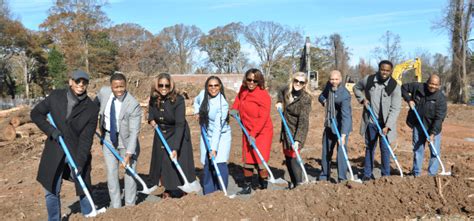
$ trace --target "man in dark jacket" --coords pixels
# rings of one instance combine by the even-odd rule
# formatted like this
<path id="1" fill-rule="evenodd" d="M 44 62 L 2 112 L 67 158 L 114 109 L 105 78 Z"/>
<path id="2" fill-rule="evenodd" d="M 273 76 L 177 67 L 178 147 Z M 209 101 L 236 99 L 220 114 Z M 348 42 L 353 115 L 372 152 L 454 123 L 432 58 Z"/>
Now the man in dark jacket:
<path id="1" fill-rule="evenodd" d="M 351 96 L 348 90 L 341 84 L 342 76 L 340 72 L 334 69 L 330 74 L 330 78 L 324 90 L 319 97 L 319 102 L 326 107 L 326 114 L 324 124 L 325 127 L 322 140 L 322 152 L 321 163 L 322 171 L 319 177 L 319 180 L 328 180 L 330 177 L 330 165 L 335 145 L 338 144 L 337 157 L 338 181 L 346 180 L 347 165 L 342 150 L 342 148 L 347 142 L 349 134 L 352 130 Z M 338 130 L 341 136 L 342 144 L 340 144 L 336 133 L 336 129 Z M 330 119 L 334 119 L 337 123 L 337 128 L 334 129 Z"/>
<path id="2" fill-rule="evenodd" d="M 49 220 L 61 220 L 61 215 L 60 194 L 62 179 L 75 179 L 75 174 L 71 170 L 67 163 L 67 159 L 58 142 L 60 136 L 62 136 L 78 168 L 79 174 L 83 177 L 88 188 L 90 189 L 91 183 L 90 170 L 91 172 L 91 155 L 90 151 L 93 141 L 93 137 L 97 124 L 98 113 L 99 109 L 87 95 L 86 91 L 89 81 L 89 76 L 84 72 L 79 70 L 72 73 L 68 88 L 55 90 L 44 100 L 35 106 L 31 112 L 31 119 L 48 137 L 45 142 L 45 147 L 42 154 L 37 175 L 37 179 L 45 189 L 46 195 L 46 204 Z M 80 198 L 81 211 L 85 215 L 90 213 L 92 209 L 80 185 L 76 181 L 76 193 Z M 56 123 L 57 129 L 50 124 L 47 120 L 47 113 L 51 113 L 52 117 Z"/>
<path id="3" fill-rule="evenodd" d="M 429 138 L 435 148 L 437 153 L 440 154 L 441 132 L 443 122 L 446 116 L 447 108 L 446 100 L 444 95 L 440 90 L 440 79 L 438 75 L 431 75 L 426 83 L 420 83 L 416 82 L 403 84 L 402 89 L 402 95 L 405 101 L 409 104 L 410 108 L 406 122 L 409 127 L 413 129 L 413 149 L 414 155 L 412 172 L 414 176 L 420 176 L 422 167 L 425 144 L 427 138 L 413 110 L 415 107 L 430 137 Z M 430 147 L 431 155 L 428 170 L 430 176 L 435 176 L 437 173 L 439 164 L 432 149 Z"/>

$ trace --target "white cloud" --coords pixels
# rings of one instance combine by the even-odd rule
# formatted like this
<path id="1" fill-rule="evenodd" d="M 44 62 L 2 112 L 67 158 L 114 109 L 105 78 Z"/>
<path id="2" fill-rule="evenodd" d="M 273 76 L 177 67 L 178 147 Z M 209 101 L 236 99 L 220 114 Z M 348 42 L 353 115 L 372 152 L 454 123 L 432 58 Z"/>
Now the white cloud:
<path id="1" fill-rule="evenodd" d="M 11 9 L 14 14 L 19 14 L 37 12 L 42 12 L 47 10 L 52 6 L 53 2 L 50 0 L 17 0 L 9 2 L 10 6 Z"/>
<path id="2" fill-rule="evenodd" d="M 370 23 L 379 23 L 394 20 L 407 19 L 407 17 L 414 16 L 422 16 L 425 14 L 429 14 L 437 12 L 440 12 L 440 9 L 423 9 L 419 10 L 410 10 L 400 11 L 385 13 L 366 15 L 361 16 L 345 17 L 341 19 L 340 18 L 340 22 L 345 23 L 362 24 L 361 23 L 365 24 Z"/>

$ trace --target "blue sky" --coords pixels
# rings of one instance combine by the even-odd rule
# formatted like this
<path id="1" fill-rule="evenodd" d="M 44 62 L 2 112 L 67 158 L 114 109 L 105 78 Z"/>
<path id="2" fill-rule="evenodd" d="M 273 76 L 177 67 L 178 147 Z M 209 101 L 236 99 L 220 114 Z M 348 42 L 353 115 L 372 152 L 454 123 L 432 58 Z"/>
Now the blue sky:
<path id="1" fill-rule="evenodd" d="M 301 29 L 305 36 L 310 36 L 313 41 L 316 36 L 329 35 L 333 33 L 339 33 L 352 52 L 351 64 L 358 64 L 359 58 L 372 59 L 372 50 L 377 46 L 381 45 L 379 39 L 388 30 L 400 36 L 402 49 L 407 58 L 415 57 L 417 51 L 427 51 L 432 54 L 436 53 L 449 54 L 449 39 L 447 34 L 438 30 L 432 30 L 432 24 L 442 16 L 442 12 L 448 0 L 345 0 L 243 0 L 237 1 L 227 0 L 109 0 L 109 4 L 104 9 L 113 24 L 117 24 L 129 22 L 139 24 L 155 34 L 165 27 L 180 23 L 197 26 L 205 32 L 215 27 L 224 25 L 233 22 L 242 22 L 246 25 L 254 21 L 274 21 L 284 25 Z M 12 12 L 29 29 L 38 30 L 38 26 L 47 16 L 47 10 L 53 5 L 53 0 L 8 0 Z M 251 60 L 258 58 L 248 45 L 243 47 L 250 54 Z"/>

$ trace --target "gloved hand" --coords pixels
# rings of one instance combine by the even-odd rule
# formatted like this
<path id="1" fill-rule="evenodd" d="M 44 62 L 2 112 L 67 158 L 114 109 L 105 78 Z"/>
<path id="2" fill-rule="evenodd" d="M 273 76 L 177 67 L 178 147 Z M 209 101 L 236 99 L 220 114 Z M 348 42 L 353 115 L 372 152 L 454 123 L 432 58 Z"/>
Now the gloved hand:
<path id="1" fill-rule="evenodd" d="M 249 137 L 249 141 L 252 145 L 252 143 L 255 144 L 256 144 L 256 141 L 254 137 L 250 136 Z"/>
<path id="2" fill-rule="evenodd" d="M 51 136 L 50 134 L 51 138 L 55 140 L 55 141 L 59 141 L 59 137 L 62 136 L 63 136 L 60 130 L 56 128 L 51 134 Z"/>
<path id="3" fill-rule="evenodd" d="M 231 109 L 229 113 L 230 113 L 231 116 L 235 116 L 235 115 L 239 116 L 239 111 L 235 109 Z"/>
<path id="4" fill-rule="evenodd" d="M 298 150 L 302 149 L 300 147 L 300 142 L 299 141 L 295 141 L 293 145 L 293 148 Z"/>
<path id="5" fill-rule="evenodd" d="M 283 105 L 281 104 L 283 103 L 279 102 L 275 104 L 275 107 L 278 109 L 282 110 Z"/>

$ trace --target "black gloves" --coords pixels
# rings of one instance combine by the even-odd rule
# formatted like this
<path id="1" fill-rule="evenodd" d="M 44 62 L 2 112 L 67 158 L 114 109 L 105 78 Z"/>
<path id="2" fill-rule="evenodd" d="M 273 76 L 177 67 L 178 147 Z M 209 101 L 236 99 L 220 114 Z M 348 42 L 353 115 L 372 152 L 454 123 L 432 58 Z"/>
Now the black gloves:
<path id="1" fill-rule="evenodd" d="M 60 130 L 59 129 L 55 129 L 51 134 L 51 136 L 50 134 L 51 138 L 55 140 L 55 141 L 59 141 L 59 137 L 62 136 L 63 136 Z"/>
<path id="2" fill-rule="evenodd" d="M 229 113 L 231 114 L 229 115 L 235 116 L 235 115 L 239 116 L 239 111 L 235 109 L 231 109 Z"/>

